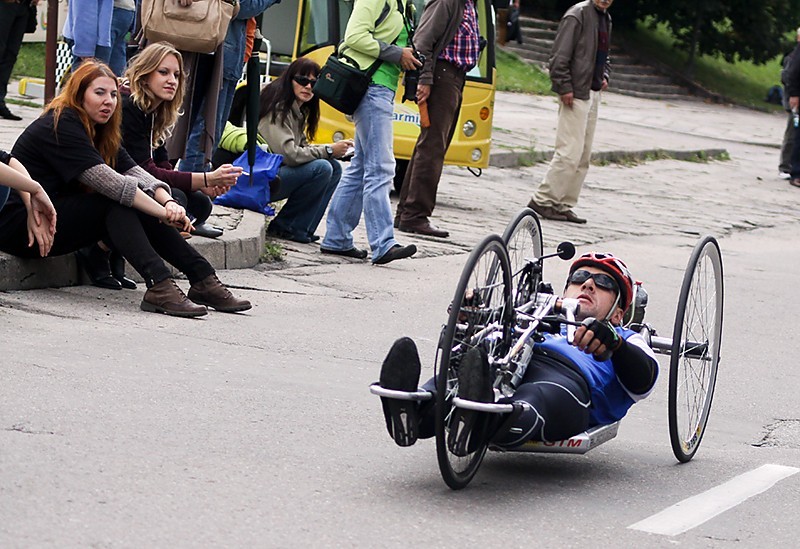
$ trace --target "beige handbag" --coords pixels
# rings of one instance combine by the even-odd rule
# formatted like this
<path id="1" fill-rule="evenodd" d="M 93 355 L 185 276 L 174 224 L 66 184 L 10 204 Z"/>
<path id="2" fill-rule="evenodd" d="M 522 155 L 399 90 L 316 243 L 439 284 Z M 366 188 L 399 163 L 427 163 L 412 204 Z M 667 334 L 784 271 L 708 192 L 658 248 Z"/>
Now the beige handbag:
<path id="1" fill-rule="evenodd" d="M 212 53 L 224 41 L 230 21 L 238 11 L 238 4 L 236 0 L 194 0 L 189 7 L 181 6 L 178 0 L 143 0 L 141 11 L 141 21 L 145 39 L 150 42 L 165 41 L 170 43 L 180 50 L 201 53 Z"/>

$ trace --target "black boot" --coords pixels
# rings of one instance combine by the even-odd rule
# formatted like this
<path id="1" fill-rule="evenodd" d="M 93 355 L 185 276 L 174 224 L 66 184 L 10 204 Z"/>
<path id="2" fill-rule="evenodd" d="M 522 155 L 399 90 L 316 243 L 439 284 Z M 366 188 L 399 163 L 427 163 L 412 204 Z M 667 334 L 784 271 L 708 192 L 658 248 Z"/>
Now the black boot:
<path id="1" fill-rule="evenodd" d="M 122 285 L 112 275 L 109 260 L 110 252 L 102 250 L 96 243 L 88 247 L 80 249 L 75 252 L 78 262 L 88 275 L 93 285 L 103 288 L 117 290 L 122 290 Z"/>
<path id="2" fill-rule="evenodd" d="M 111 273 L 114 279 L 116 279 L 120 284 L 122 288 L 129 289 L 136 289 L 137 287 L 136 283 L 131 279 L 125 276 L 125 260 L 121 254 L 116 251 L 112 251 L 110 255 L 110 263 Z"/>

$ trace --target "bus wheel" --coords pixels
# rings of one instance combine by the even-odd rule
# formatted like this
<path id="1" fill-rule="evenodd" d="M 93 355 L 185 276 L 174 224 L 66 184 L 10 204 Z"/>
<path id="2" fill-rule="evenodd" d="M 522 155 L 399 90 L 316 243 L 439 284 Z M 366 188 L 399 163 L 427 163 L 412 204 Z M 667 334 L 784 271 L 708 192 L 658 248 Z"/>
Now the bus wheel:
<path id="1" fill-rule="evenodd" d="M 405 176 L 409 163 L 409 161 L 407 160 L 396 159 L 396 166 L 394 178 L 394 190 L 399 197 L 402 187 Z"/>

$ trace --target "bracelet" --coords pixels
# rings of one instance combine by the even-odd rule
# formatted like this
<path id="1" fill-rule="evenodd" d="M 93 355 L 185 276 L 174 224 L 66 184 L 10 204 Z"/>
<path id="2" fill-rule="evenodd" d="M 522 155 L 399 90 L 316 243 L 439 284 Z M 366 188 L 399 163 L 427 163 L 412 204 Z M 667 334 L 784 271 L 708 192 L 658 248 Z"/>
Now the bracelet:
<path id="1" fill-rule="evenodd" d="M 162 204 L 162 207 L 166 207 L 167 204 L 173 202 L 179 205 L 181 204 L 176 200 L 174 199 L 169 199 Z"/>
<path id="2" fill-rule="evenodd" d="M 208 187 L 207 176 L 206 172 L 203 172 L 204 183 L 204 187 Z"/>

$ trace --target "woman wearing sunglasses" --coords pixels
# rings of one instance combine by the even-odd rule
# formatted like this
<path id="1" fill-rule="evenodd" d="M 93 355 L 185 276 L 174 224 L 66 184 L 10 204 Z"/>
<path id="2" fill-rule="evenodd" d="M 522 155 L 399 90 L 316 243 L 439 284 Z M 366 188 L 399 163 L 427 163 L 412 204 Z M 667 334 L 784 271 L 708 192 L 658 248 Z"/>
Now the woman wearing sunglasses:
<path id="1" fill-rule="evenodd" d="M 488 439 L 496 446 L 512 449 L 530 440 L 543 441 L 564 440 L 593 426 L 613 423 L 621 419 L 633 404 L 649 395 L 655 384 L 658 368 L 654 353 L 640 334 L 620 326 L 625 310 L 631 305 L 634 282 L 625 264 L 611 254 L 589 253 L 581 256 L 572 264 L 563 295 L 579 302 L 576 318 L 582 321 L 570 343 L 563 333 L 543 335 L 543 339 L 534 344 L 529 364 L 519 386 L 511 397 L 502 397 L 497 402 L 519 405 L 511 414 L 488 414 L 459 408 L 453 421 L 461 425 L 459 429 L 451 429 L 448 444 L 456 455 L 466 455 Z M 409 401 L 393 400 L 384 404 L 387 426 L 398 445 L 408 446 L 418 438 L 433 437 L 433 406 L 426 404 L 409 406 Z M 419 356 L 411 339 L 403 338 L 396 342 L 383 364 L 380 377 L 383 388 L 416 392 L 419 379 Z M 459 397 L 480 402 L 495 402 L 486 352 L 479 346 L 463 354 L 459 369 Z M 434 379 L 423 385 L 423 390 L 435 391 Z"/>
<path id="2" fill-rule="evenodd" d="M 260 113 L 259 132 L 266 141 L 271 152 L 283 155 L 283 164 L 279 170 L 280 184 L 277 193 L 270 199 L 274 201 L 289 199 L 269 225 L 266 233 L 272 236 L 303 243 L 316 242 L 319 238 L 315 233 L 342 174 L 342 168 L 337 159 L 342 159 L 353 145 L 352 140 L 342 140 L 333 144 L 312 145 L 308 142 L 314 140 L 320 116 L 319 101 L 312 90 L 320 70 L 319 65 L 312 60 L 301 58 L 291 63 L 285 72 L 262 90 L 260 100 Z"/>

